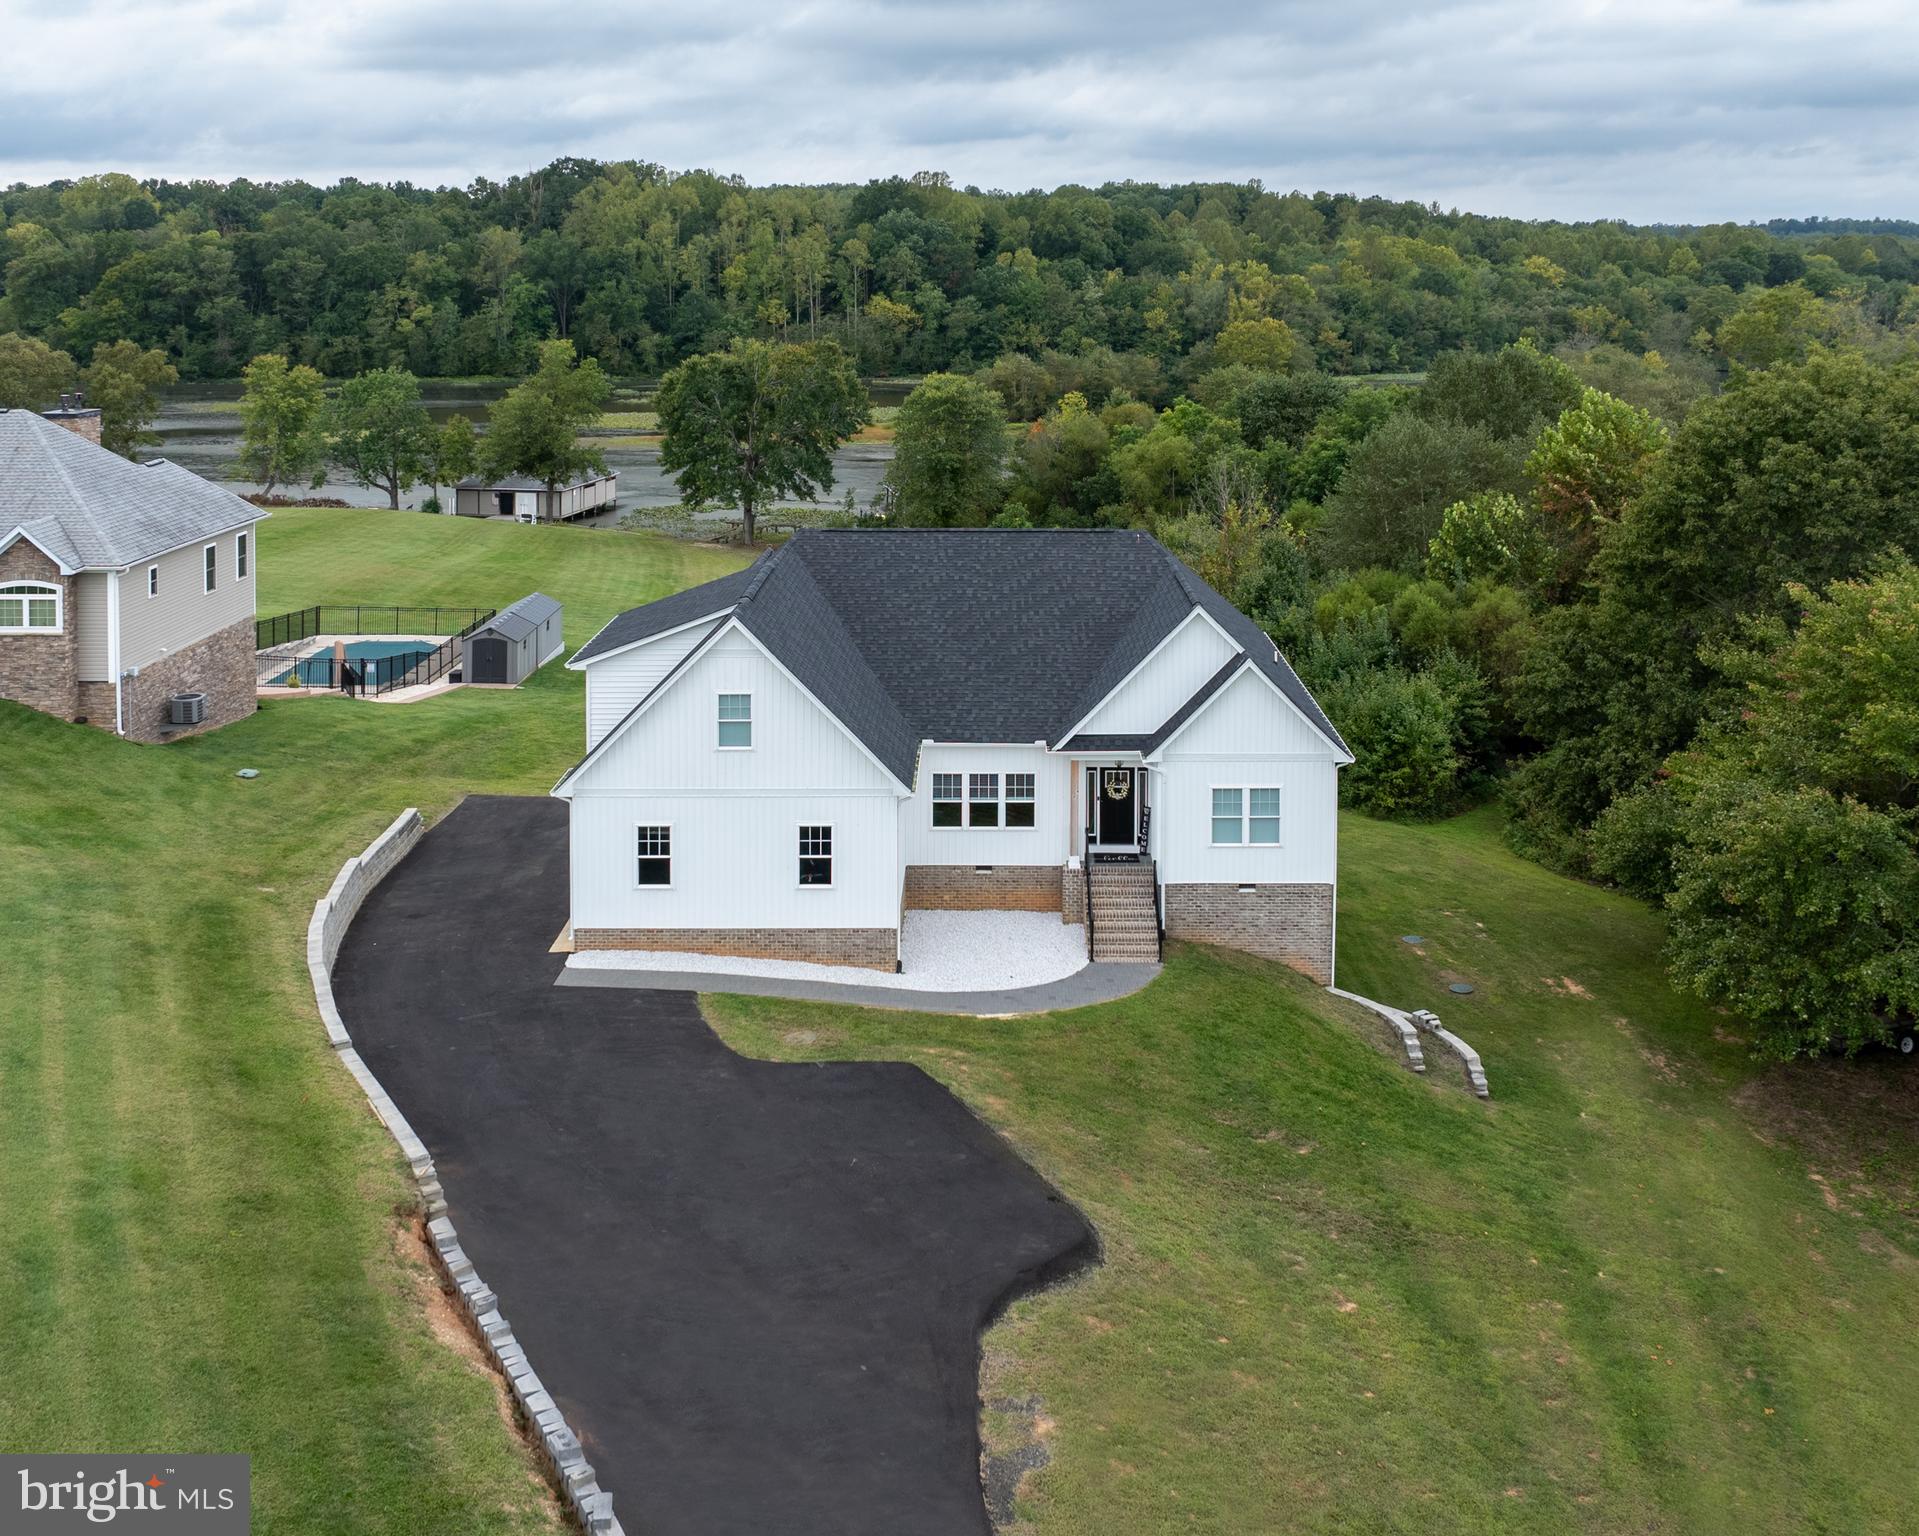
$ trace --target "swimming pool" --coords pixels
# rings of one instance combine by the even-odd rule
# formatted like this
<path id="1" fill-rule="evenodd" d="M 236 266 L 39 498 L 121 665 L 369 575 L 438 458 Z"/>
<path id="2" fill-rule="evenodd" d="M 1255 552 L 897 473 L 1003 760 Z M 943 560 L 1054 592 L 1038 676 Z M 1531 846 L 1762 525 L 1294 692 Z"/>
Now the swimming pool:
<path id="1" fill-rule="evenodd" d="M 368 683 L 405 671 L 436 649 L 436 643 L 419 639 L 359 640 L 346 643 L 345 654 L 358 670 L 363 663 L 374 663 L 365 667 Z M 301 659 L 297 664 L 301 685 L 331 688 L 336 682 L 333 673 L 333 646 L 329 646 Z M 275 685 L 286 685 L 293 676 L 294 667 L 272 679 Z M 414 658 L 405 662 L 394 661 L 382 666 L 377 664 L 394 657 Z"/>

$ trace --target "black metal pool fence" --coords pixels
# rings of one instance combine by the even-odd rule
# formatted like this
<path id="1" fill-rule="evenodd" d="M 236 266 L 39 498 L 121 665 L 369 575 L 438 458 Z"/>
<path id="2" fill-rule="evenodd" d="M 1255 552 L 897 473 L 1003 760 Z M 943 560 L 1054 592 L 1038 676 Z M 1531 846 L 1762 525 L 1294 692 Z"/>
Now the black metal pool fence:
<path id="1" fill-rule="evenodd" d="M 262 651 L 324 634 L 380 635 L 445 634 L 456 627 L 462 635 L 491 616 L 495 610 L 460 607 L 418 606 L 329 603 L 310 606 L 256 621 L 256 651 Z"/>
<path id="2" fill-rule="evenodd" d="M 315 626 L 301 631 L 295 623 L 286 623 L 282 640 L 261 643 L 257 649 L 294 643 L 315 634 L 408 634 L 422 631 L 439 632 L 441 624 L 466 619 L 460 630 L 438 645 L 381 657 L 346 658 L 339 662 L 330 651 L 287 662 L 287 673 L 297 668 L 300 686 L 378 695 L 404 687 L 423 686 L 440 679 L 460 664 L 464 639 L 493 618 L 498 610 L 434 607 L 396 607 L 389 605 L 318 605 L 256 622 L 257 635 L 265 638 L 271 627 L 310 616 Z M 349 629 L 341 620 L 349 619 L 382 627 Z"/>

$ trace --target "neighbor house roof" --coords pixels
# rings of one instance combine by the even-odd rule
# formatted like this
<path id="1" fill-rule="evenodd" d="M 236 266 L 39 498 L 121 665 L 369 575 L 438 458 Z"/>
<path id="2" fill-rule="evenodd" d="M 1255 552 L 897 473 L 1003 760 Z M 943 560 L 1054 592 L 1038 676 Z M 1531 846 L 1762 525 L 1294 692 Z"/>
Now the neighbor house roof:
<path id="1" fill-rule="evenodd" d="M 0 546 L 18 531 L 69 571 L 124 567 L 192 542 L 261 520 L 268 514 L 235 494 L 161 458 L 135 464 L 28 410 L 0 408 Z"/>
<path id="2" fill-rule="evenodd" d="M 470 477 L 456 482 L 454 490 L 482 490 L 544 491 L 548 489 L 546 482 L 537 478 L 521 475 L 514 475 L 493 479 Z M 610 472 L 605 475 L 589 473 L 564 481 L 555 483 L 553 490 L 560 491 L 594 483 L 601 479 L 617 479 L 617 472 Z"/>
<path id="3" fill-rule="evenodd" d="M 1223 631 L 1239 651 L 1157 731 L 1138 736 L 1077 736 L 1065 744 L 1076 749 L 1153 749 L 1250 661 L 1342 752 L 1345 744 L 1267 635 L 1147 534 L 1126 530 L 805 530 L 742 572 L 636 609 L 613 621 L 573 659 L 578 664 L 711 614 L 731 612 L 904 784 L 912 785 L 919 742 L 1054 742 L 1080 722 L 1197 608 Z"/>
<path id="4" fill-rule="evenodd" d="M 535 592 L 511 604 L 481 626 L 475 633 L 495 633 L 516 642 L 534 632 L 549 619 L 560 612 L 562 606 L 548 595 Z"/>

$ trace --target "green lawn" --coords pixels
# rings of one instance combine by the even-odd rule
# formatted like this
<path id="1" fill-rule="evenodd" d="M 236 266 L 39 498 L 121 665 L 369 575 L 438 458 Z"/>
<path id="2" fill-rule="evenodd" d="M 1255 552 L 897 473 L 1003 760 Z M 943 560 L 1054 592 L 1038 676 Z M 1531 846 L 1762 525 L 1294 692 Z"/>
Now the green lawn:
<path id="1" fill-rule="evenodd" d="M 13 1451 L 250 1451 L 257 1532 L 389 1532 L 396 1536 L 551 1530 L 547 1504 L 518 1443 L 503 1431 L 490 1379 L 434 1337 L 421 1302 L 423 1267 L 400 1237 L 411 1191 L 392 1144 L 325 1046 L 304 967 L 305 922 L 336 868 L 409 803 L 435 816 L 473 789 L 542 794 L 581 748 L 582 680 L 554 664 L 521 692 L 464 691 L 404 707 L 323 697 L 270 704 L 252 719 L 174 747 L 137 747 L 0 702 L 0 1106 L 0 1444 Z M 262 527 L 260 605 L 273 612 L 321 598 L 501 605 L 539 587 L 564 601 L 569 641 L 580 644 L 618 609 L 732 568 L 737 556 L 642 536 L 461 521 L 385 511 L 280 511 Z"/>
<path id="2" fill-rule="evenodd" d="M 990 1398 L 1041 1401 L 1037 1415 L 993 1410 L 994 1441 L 1042 1432 L 1054 1459 L 1028 1486 L 1022 1517 L 1038 1533 L 1286 1530 L 1875 1531 L 1911 1528 L 1909 1427 L 1919 1416 L 1915 1074 L 1874 1064 L 1760 1071 L 1744 1059 L 1734 1023 L 1673 998 L 1656 964 L 1657 921 L 1640 907 L 1512 859 L 1483 815 L 1415 830 L 1347 820 L 1340 922 L 1343 983 L 1406 1004 L 1432 1002 L 1483 1050 L 1498 1099 L 1472 1101 L 1442 1069 L 1415 1080 L 1376 1048 L 1366 1027 L 1301 980 L 1253 961 L 1178 949 L 1162 982 L 1135 1000 L 1042 1020 L 982 1022 L 727 999 L 711 1005 L 729 1039 L 764 1054 L 902 1057 L 923 1063 L 1001 1127 L 1100 1225 L 1107 1262 L 1074 1286 L 1023 1302 L 988 1339 Z M 169 748 L 135 747 L 0 703 L 0 1340 L 0 1446 L 38 1450 L 249 1450 L 258 1530 L 468 1534 L 552 1528 L 529 1462 L 501 1426 L 491 1380 L 434 1334 L 401 1213 L 411 1196 L 393 1147 L 326 1050 L 303 968 L 306 916 L 339 864 L 410 803 L 434 817 L 470 790 L 543 793 L 580 750 L 581 679 L 551 666 L 520 692 L 461 691 L 407 707 L 321 697 L 277 702 L 242 724 Z M 631 535 L 365 511 L 287 510 L 263 525 L 261 611 L 339 600 L 498 606 L 537 587 L 563 600 L 574 645 L 620 608 L 731 568 L 740 555 Z M 1480 988 L 1464 1001 L 1443 991 L 1454 973 Z"/>
<path id="3" fill-rule="evenodd" d="M 1657 920 L 1628 900 L 1555 877 L 1504 852 L 1490 815 L 1418 829 L 1345 819 L 1340 912 L 1341 984 L 1407 1006 L 1430 1005 L 1482 1051 L 1497 1099 L 1474 1101 L 1440 1056 L 1422 1082 L 1377 1048 L 1362 1016 L 1274 966 L 1178 946 L 1160 983 L 1127 1002 L 1041 1019 L 984 1022 L 730 998 L 709 1000 L 709 1014 L 739 1049 L 785 1058 L 884 1057 L 918 1061 L 1010 1136 L 1100 1227 L 1107 1262 L 1077 1284 L 1021 1303 L 987 1339 L 988 1402 L 1039 1403 L 1037 1412 L 988 1411 L 988 1442 L 1004 1448 L 1039 1430 L 1053 1461 L 1028 1481 L 1020 1528 L 1042 1533 L 1315 1531 L 1872 1532 L 1915 1529 L 1910 1428 L 1919 1418 L 1919 1221 L 1909 1174 L 1919 1156 L 1919 1078 L 1891 1061 L 1763 1073 L 1747 1062 L 1731 1022 L 1672 995 L 1657 964 Z M 1462 977 L 1479 989 L 1463 1000 L 1445 989 Z"/>

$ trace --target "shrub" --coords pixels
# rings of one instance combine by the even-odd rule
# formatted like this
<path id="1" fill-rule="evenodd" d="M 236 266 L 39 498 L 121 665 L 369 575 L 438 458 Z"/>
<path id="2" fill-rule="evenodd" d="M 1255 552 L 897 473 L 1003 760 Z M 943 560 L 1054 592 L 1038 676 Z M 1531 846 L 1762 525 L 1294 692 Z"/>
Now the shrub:
<path id="1" fill-rule="evenodd" d="M 1333 682 L 1320 695 L 1322 705 L 1353 751 L 1356 762 L 1342 772 L 1342 797 L 1353 807 L 1381 817 L 1432 817 L 1454 805 L 1461 761 L 1455 745 L 1453 711 L 1442 687 L 1430 676 L 1383 668 L 1349 674 Z"/>

